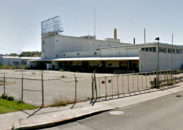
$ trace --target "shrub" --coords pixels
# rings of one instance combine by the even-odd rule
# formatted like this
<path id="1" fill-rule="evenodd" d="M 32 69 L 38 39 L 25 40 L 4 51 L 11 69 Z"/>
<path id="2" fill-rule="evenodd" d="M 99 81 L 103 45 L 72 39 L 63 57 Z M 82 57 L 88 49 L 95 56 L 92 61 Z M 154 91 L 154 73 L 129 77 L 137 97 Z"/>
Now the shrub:
<path id="1" fill-rule="evenodd" d="M 10 69 L 10 66 L 9 65 L 5 65 L 4 64 L 3 69 Z"/>
<path id="2" fill-rule="evenodd" d="M 27 69 L 27 66 L 25 65 L 21 65 L 17 68 L 22 69 Z"/>
<path id="3" fill-rule="evenodd" d="M 8 97 L 9 102 L 10 101 L 13 101 L 15 99 L 13 98 L 15 97 L 12 96 Z"/>
<path id="4" fill-rule="evenodd" d="M 64 69 L 60 69 L 59 71 L 64 72 Z"/>
<path id="5" fill-rule="evenodd" d="M 61 78 L 66 78 L 66 76 L 64 75 L 62 75 Z"/>
<path id="6" fill-rule="evenodd" d="M 12 66 L 12 69 L 16 69 L 17 67 L 16 66 Z"/>
<path id="7" fill-rule="evenodd" d="M 8 95 L 6 94 L 2 94 L 1 98 L 2 96 L 2 99 L 7 99 L 8 97 Z"/>

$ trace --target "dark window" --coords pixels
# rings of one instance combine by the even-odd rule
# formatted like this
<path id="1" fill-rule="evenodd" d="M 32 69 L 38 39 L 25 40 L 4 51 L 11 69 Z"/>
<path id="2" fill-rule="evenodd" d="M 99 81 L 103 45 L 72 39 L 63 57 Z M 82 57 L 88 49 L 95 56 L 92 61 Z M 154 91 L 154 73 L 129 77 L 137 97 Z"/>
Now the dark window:
<path id="1" fill-rule="evenodd" d="M 159 52 L 166 53 L 166 48 L 159 47 Z"/>

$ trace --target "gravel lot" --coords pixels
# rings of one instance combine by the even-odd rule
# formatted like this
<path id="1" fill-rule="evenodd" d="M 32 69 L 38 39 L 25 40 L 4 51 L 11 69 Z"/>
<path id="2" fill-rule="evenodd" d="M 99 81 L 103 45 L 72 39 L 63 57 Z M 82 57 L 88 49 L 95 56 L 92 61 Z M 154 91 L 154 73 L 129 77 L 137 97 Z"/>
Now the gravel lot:
<path id="1" fill-rule="evenodd" d="M 92 79 L 93 73 L 78 73 L 70 72 L 50 71 L 28 70 L 0 70 L 0 94 L 2 95 L 4 91 L 4 86 L 1 81 L 4 81 L 4 73 L 5 75 L 5 92 L 10 96 L 14 96 L 16 100 L 21 100 L 22 96 L 22 82 L 23 84 L 23 98 L 24 102 L 35 105 L 40 106 L 42 103 L 42 88 L 41 73 L 43 73 L 43 77 L 44 81 L 43 83 L 44 87 L 44 103 L 46 106 L 55 103 L 56 100 L 70 102 L 74 101 L 75 97 L 75 82 L 77 87 L 77 101 L 89 100 L 92 96 Z M 113 98 L 113 95 L 119 96 L 125 96 L 124 94 L 129 92 L 134 93 L 139 93 L 140 89 L 141 90 L 151 89 L 151 81 L 154 81 L 155 74 L 148 75 L 150 74 L 141 75 L 135 74 L 118 74 L 120 75 L 112 74 L 96 74 L 96 86 L 98 97 L 102 97 L 105 99 Z M 170 79 L 170 74 L 161 74 L 159 78 L 163 80 L 166 79 Z M 173 76 L 176 77 L 182 76 L 182 74 L 178 74 Z M 76 83 L 75 77 L 76 76 L 77 81 Z M 22 79 L 23 76 L 23 81 Z"/>

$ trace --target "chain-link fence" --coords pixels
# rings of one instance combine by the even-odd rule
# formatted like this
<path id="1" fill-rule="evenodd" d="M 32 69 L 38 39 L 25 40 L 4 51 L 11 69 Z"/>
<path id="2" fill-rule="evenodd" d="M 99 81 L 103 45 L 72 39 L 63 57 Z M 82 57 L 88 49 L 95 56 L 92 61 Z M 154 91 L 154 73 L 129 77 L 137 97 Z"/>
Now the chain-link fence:
<path id="1" fill-rule="evenodd" d="M 27 71 L 6 71 L 2 73 L 0 73 L 0 94 L 6 94 L 9 96 L 13 96 L 16 100 L 20 100 L 25 102 L 31 104 L 39 106 L 51 106 L 64 105 L 91 99 L 91 74 L 86 74 L 86 76 L 69 72 L 61 72 L 53 71 L 55 72 L 43 71 L 29 71 L 25 70 Z"/>
<path id="2" fill-rule="evenodd" d="M 158 73 L 154 72 L 142 73 L 118 74 L 102 74 L 80 73 L 67 72 L 51 71 L 42 71 L 20 70 L 0 70 L 0 95 L 5 94 L 9 96 L 13 96 L 16 100 L 20 100 L 33 105 L 42 106 L 56 106 L 69 104 L 87 100 L 100 100 L 98 101 L 122 97 L 154 91 L 158 88 L 162 88 L 182 81 L 183 73 L 179 71 L 162 71 Z"/>
<path id="3" fill-rule="evenodd" d="M 92 101 L 98 101 L 105 100 L 122 97 L 149 92 L 157 90 L 157 88 L 163 88 L 174 84 L 182 81 L 183 77 L 183 73 L 180 71 L 163 71 L 159 72 L 137 73 L 121 74 L 117 74 L 110 76 L 99 76 L 94 74 L 92 80 Z"/>

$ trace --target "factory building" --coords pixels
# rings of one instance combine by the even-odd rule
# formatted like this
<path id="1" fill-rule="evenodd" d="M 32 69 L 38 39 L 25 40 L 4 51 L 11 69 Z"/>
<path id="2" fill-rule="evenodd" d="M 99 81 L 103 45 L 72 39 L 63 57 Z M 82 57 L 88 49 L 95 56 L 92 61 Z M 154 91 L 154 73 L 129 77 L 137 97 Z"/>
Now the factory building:
<path id="1" fill-rule="evenodd" d="M 12 56 L 0 56 L 0 65 L 4 66 L 2 65 L 16 66 L 27 65 L 27 62 L 33 60 L 38 60 L 41 58 L 39 57 L 26 57 Z"/>
<path id="2" fill-rule="evenodd" d="M 56 32 L 51 32 L 42 34 L 42 41 L 41 45 L 42 51 L 42 55 L 41 59 L 29 61 L 28 66 L 30 68 L 50 69 L 57 70 L 79 71 L 88 72 L 93 72 L 94 70 L 97 72 L 141 72 L 156 71 L 159 65 L 159 70 L 182 69 L 183 65 L 183 54 L 182 52 L 183 46 L 173 45 L 162 43 L 157 43 L 135 44 L 135 39 L 133 44 L 120 42 L 120 39 L 117 39 L 117 31 L 115 28 L 114 33 L 114 38 L 107 38 L 104 40 L 97 40 L 95 36 L 87 36 L 79 37 L 67 36 L 61 35 Z"/>

